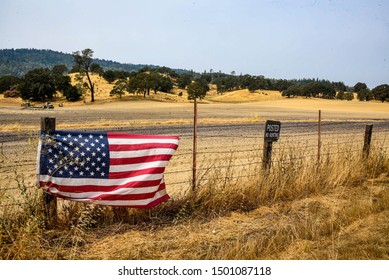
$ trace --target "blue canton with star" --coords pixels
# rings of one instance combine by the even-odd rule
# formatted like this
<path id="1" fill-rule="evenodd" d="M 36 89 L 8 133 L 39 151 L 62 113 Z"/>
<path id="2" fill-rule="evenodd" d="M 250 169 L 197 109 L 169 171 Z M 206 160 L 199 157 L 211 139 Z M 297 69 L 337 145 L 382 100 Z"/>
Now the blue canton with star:
<path id="1" fill-rule="evenodd" d="M 89 132 L 63 131 L 54 131 L 50 133 L 41 132 L 41 137 L 40 172 L 41 175 L 49 175 L 54 177 L 69 178 L 108 178 L 109 174 L 109 148 L 107 134 L 99 132 Z"/>

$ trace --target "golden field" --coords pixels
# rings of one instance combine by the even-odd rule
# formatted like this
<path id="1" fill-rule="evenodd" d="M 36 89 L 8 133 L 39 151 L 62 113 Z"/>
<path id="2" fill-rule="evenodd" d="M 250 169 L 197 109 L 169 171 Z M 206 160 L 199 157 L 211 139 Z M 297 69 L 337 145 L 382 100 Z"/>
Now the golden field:
<path id="1" fill-rule="evenodd" d="M 0 151 L 0 214 L 0 259 L 248 259 L 389 259 L 389 180 L 388 141 L 389 103 L 329 100 L 282 97 L 279 92 L 259 91 L 253 93 L 243 90 L 219 95 L 213 90 L 199 105 L 199 122 L 209 129 L 199 132 L 199 174 L 196 192 L 190 191 L 190 171 L 174 172 L 191 168 L 191 133 L 182 132 L 179 150 L 168 165 L 166 177 L 167 189 L 172 199 L 168 202 L 149 210 L 121 209 L 60 201 L 58 221 L 48 224 L 43 214 L 41 200 L 42 193 L 34 185 L 37 138 L 34 134 L 19 141 L 2 143 Z M 146 130 L 149 126 L 170 135 L 173 126 L 189 127 L 193 120 L 193 104 L 187 101 L 185 91 L 175 89 L 173 94 L 160 93 L 146 97 L 126 93 L 121 100 L 117 97 L 109 97 L 110 85 L 94 76 L 98 83 L 95 104 L 88 102 L 64 103 L 64 107 L 57 107 L 53 110 L 20 110 L 21 100 L 0 98 L 0 134 L 15 137 L 25 132 L 38 130 L 40 117 L 49 115 L 57 117 L 57 127 L 61 129 L 107 129 Z M 258 128 L 268 119 L 281 120 L 285 128 L 274 153 L 274 163 L 270 172 L 262 171 L 260 163 L 254 164 L 261 158 L 262 132 Z M 372 150 L 368 159 L 361 157 L 364 127 L 366 123 L 378 124 L 374 129 Z M 323 122 L 328 126 L 323 129 L 323 145 L 320 165 L 316 160 L 317 141 L 316 128 L 318 110 L 322 111 Z M 239 125 L 249 127 L 239 131 Z"/>

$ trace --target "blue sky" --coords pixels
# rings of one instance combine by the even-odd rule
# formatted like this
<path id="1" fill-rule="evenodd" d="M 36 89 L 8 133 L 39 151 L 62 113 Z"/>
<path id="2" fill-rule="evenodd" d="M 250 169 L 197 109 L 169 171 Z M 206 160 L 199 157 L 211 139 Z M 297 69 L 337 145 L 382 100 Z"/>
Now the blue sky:
<path id="1" fill-rule="evenodd" d="M 389 81 L 389 1 L 364 0 L 326 1 L 312 0 L 308 1 L 212 0 L 141 0 L 82 1 L 70 0 L 0 0 L 0 49 L 11 48 L 28 48 L 49 49 L 69 53 L 87 48 L 93 49 L 95 57 L 124 63 L 151 64 L 176 68 L 192 69 L 201 72 L 210 70 L 228 73 L 260 75 L 271 78 L 316 78 L 342 81 L 351 86 L 358 82 L 364 82 L 371 88 Z"/>

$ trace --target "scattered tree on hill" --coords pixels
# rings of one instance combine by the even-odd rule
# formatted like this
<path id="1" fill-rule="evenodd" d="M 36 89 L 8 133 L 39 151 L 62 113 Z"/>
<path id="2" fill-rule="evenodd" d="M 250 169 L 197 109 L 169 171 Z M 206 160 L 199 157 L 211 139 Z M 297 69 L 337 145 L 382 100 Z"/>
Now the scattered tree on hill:
<path id="1" fill-rule="evenodd" d="M 91 94 L 91 102 L 94 102 L 95 85 L 92 81 L 90 77 L 90 75 L 91 69 L 90 69 L 93 59 L 92 60 L 93 54 L 93 50 L 92 50 L 88 48 L 83 50 L 82 49 L 81 54 L 79 51 L 73 52 L 73 56 L 75 63 L 79 66 L 80 74 L 85 74 L 87 78 L 88 82 L 89 83 L 84 83 L 84 84 L 89 90 Z"/>
<path id="2" fill-rule="evenodd" d="M 80 90 L 77 86 L 70 85 L 65 88 L 64 87 L 63 93 L 64 97 L 69 101 L 73 101 L 72 102 L 80 100 L 82 94 Z"/>
<path id="3" fill-rule="evenodd" d="M 342 90 L 341 90 L 337 93 L 336 98 L 336 99 L 343 100 L 345 100 L 345 92 Z"/>
<path id="4" fill-rule="evenodd" d="M 374 99 L 372 94 L 370 90 L 367 88 L 363 89 L 360 89 L 357 93 L 357 97 L 359 101 L 369 101 L 373 99 Z"/>
<path id="5" fill-rule="evenodd" d="M 332 84 L 335 90 L 340 92 L 341 91 L 345 92 L 347 91 L 347 87 L 344 83 L 340 81 L 341 82 L 332 82 Z"/>
<path id="6" fill-rule="evenodd" d="M 22 99 L 26 100 L 39 101 L 44 101 L 52 99 L 56 91 L 55 81 L 53 77 L 52 73 L 49 69 L 45 68 L 38 68 L 28 72 L 21 80 L 18 87 L 20 91 Z"/>
<path id="7" fill-rule="evenodd" d="M 374 99 L 379 100 L 382 102 L 385 102 L 385 100 L 389 99 L 389 85 L 387 84 L 383 84 L 378 86 L 371 90 L 373 91 L 371 92 L 374 98 Z"/>
<path id="8" fill-rule="evenodd" d="M 354 94 L 351 92 L 346 92 L 345 95 L 345 99 L 349 101 L 353 100 L 354 98 Z"/>
<path id="9" fill-rule="evenodd" d="M 127 80 L 123 79 L 118 79 L 120 80 L 117 80 L 113 88 L 110 93 L 110 96 L 117 95 L 118 95 L 120 99 L 124 93 L 125 95 L 125 92 L 127 88 Z"/>
<path id="10" fill-rule="evenodd" d="M 116 80 L 116 77 L 114 71 L 110 70 L 108 70 L 103 73 L 103 78 L 110 84 Z"/>
<path id="11" fill-rule="evenodd" d="M 20 81 L 20 79 L 14 76 L 2 76 L 4 77 L 0 77 L 0 93 L 2 93 L 6 91 L 11 89 L 13 86 L 17 85 Z"/>
<path id="12" fill-rule="evenodd" d="M 282 96 L 287 96 L 289 98 L 297 96 L 299 96 L 301 95 L 301 91 L 300 86 L 296 85 L 291 85 L 293 86 L 288 87 L 286 90 L 282 91 Z"/>
<path id="13" fill-rule="evenodd" d="M 54 65 L 52 71 L 54 75 L 64 75 L 68 70 L 68 69 L 65 64 L 60 64 L 58 65 Z"/>
<path id="14" fill-rule="evenodd" d="M 95 74 L 99 74 L 97 75 L 102 76 L 104 72 L 104 70 L 100 65 L 96 63 L 92 63 L 90 66 L 90 71 Z"/>
<path id="15" fill-rule="evenodd" d="M 358 93 L 362 90 L 364 90 L 368 89 L 366 84 L 361 82 L 359 82 L 355 84 L 354 87 L 354 92 Z"/>
<path id="16" fill-rule="evenodd" d="M 209 91 L 209 87 L 207 83 L 203 80 L 195 80 L 195 81 L 188 85 L 187 89 L 188 93 L 188 99 L 191 100 L 198 99 L 196 98 L 203 99 L 205 96 L 207 91 Z"/>

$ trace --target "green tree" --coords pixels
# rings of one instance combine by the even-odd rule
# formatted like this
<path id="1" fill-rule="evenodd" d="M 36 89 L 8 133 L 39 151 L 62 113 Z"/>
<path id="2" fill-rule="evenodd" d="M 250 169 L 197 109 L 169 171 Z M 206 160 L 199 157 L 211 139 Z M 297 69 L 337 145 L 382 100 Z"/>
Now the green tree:
<path id="1" fill-rule="evenodd" d="M 69 85 L 63 90 L 63 94 L 65 98 L 69 101 L 73 101 L 72 102 L 80 100 L 82 94 L 77 86 Z"/>
<path id="2" fill-rule="evenodd" d="M 117 80 L 113 88 L 110 93 L 110 96 L 117 95 L 118 95 L 120 99 L 124 93 L 125 95 L 125 92 L 127 88 L 127 81 L 124 79 L 120 79 L 118 80 Z"/>
<path id="3" fill-rule="evenodd" d="M 372 92 L 371 92 L 374 98 L 374 99 L 379 100 L 382 102 L 385 102 L 385 100 L 389 99 L 389 85 L 387 84 L 382 84 L 372 89 Z"/>
<path id="4" fill-rule="evenodd" d="M 21 80 L 18 87 L 20 91 L 22 99 L 26 100 L 39 101 L 45 101 L 53 98 L 56 91 L 55 81 L 53 77 L 52 73 L 49 69 L 45 68 L 38 68 L 28 72 Z"/>
<path id="5" fill-rule="evenodd" d="M 191 74 L 187 73 L 184 73 L 180 75 L 179 76 L 177 79 L 177 86 L 182 89 L 184 89 L 192 82 L 192 78 L 193 78 Z"/>
<path id="6" fill-rule="evenodd" d="M 21 80 L 17 77 L 13 76 L 2 76 L 4 77 L 0 77 L 0 93 L 2 93 L 7 90 L 11 89 L 11 87 L 17 85 L 20 81 Z"/>
<path id="7" fill-rule="evenodd" d="M 204 81 L 200 80 L 195 80 L 195 81 L 188 85 L 187 89 L 188 93 L 188 99 L 191 100 L 198 99 L 196 98 L 202 99 L 205 97 L 206 93 L 209 89 L 209 86 Z"/>
<path id="8" fill-rule="evenodd" d="M 116 80 L 116 76 L 114 71 L 110 70 L 108 70 L 103 73 L 103 78 L 110 84 Z"/>
<path id="9" fill-rule="evenodd" d="M 90 66 L 90 71 L 95 74 L 99 74 L 97 75 L 102 76 L 104 72 L 104 69 L 97 63 L 92 63 Z"/>
<path id="10" fill-rule="evenodd" d="M 342 90 L 341 90 L 337 93 L 336 98 L 336 99 L 343 100 L 345 100 L 345 92 Z"/>
<path id="11" fill-rule="evenodd" d="M 90 73 L 91 71 L 90 69 L 93 59 L 92 60 L 93 54 L 93 50 L 92 50 L 88 48 L 83 50 L 82 49 L 81 54 L 79 51 L 73 52 L 73 58 L 77 66 L 78 65 L 79 66 L 80 74 L 85 74 L 87 78 L 88 83 L 83 84 L 89 89 L 89 90 L 91 94 L 91 102 L 94 102 L 94 98 L 95 88 L 94 90 L 95 85 L 92 81 L 90 77 Z"/>
<path id="12" fill-rule="evenodd" d="M 287 96 L 288 98 L 298 96 L 302 95 L 301 94 L 301 90 L 300 86 L 294 85 L 292 85 L 282 92 L 282 96 Z"/>
<path id="13" fill-rule="evenodd" d="M 345 95 L 345 99 L 349 101 L 353 100 L 354 98 L 354 94 L 351 92 L 346 92 Z"/>
<path id="14" fill-rule="evenodd" d="M 68 67 L 67 69 L 66 65 L 62 64 L 57 64 L 59 65 L 54 65 L 52 71 L 54 75 L 62 76 L 63 75 L 68 71 Z"/>
<path id="15" fill-rule="evenodd" d="M 373 99 L 373 96 L 371 92 L 368 88 L 364 88 L 366 89 L 362 89 L 357 92 L 357 97 L 359 101 L 369 101 Z"/>
<path id="16" fill-rule="evenodd" d="M 366 90 L 367 89 L 367 85 L 365 83 L 359 82 L 355 84 L 354 87 L 354 92 L 358 93 L 362 90 Z"/>

